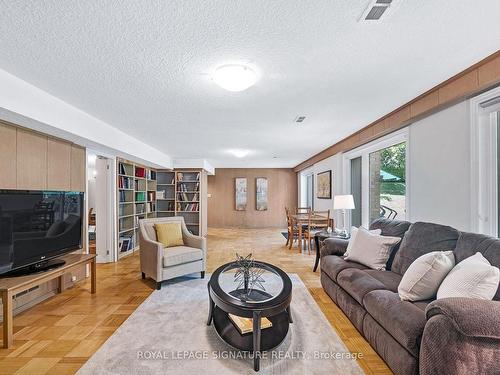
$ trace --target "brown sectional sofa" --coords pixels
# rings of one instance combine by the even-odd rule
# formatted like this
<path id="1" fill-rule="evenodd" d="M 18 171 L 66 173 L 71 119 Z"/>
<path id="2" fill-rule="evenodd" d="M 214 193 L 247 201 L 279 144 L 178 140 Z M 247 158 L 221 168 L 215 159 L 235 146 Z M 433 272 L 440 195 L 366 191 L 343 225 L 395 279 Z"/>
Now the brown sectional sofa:
<path id="1" fill-rule="evenodd" d="M 500 240 L 483 235 L 461 232 L 451 227 L 435 224 L 418 222 L 413 224 L 403 221 L 379 219 L 371 224 L 370 229 L 381 228 L 382 235 L 402 237 L 401 243 L 394 248 L 386 267 L 387 271 L 376 271 L 357 263 L 344 260 L 342 256 L 347 246 L 348 241 L 334 238 L 326 240 L 321 249 L 321 283 L 326 292 L 343 311 L 360 332 L 397 375 L 422 374 L 500 374 L 500 287 L 492 301 L 463 298 L 450 298 L 433 301 L 409 302 L 400 300 L 397 289 L 403 274 L 415 259 L 428 252 L 453 250 L 457 263 L 479 251 L 493 266 L 500 267 Z"/>

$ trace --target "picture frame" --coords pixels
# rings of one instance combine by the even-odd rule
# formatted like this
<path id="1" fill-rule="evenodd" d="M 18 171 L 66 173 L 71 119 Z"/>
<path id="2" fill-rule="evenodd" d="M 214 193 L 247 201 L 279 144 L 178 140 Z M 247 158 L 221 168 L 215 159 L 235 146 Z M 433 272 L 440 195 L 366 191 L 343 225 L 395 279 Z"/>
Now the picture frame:
<path id="1" fill-rule="evenodd" d="M 316 183 L 317 187 L 316 188 L 316 197 L 319 199 L 332 199 L 332 187 L 331 189 L 332 181 L 332 171 L 328 170 L 317 174 Z"/>
<path id="2" fill-rule="evenodd" d="M 235 178 L 235 210 L 238 211 L 245 211 L 247 207 L 247 178 L 242 177 L 239 177 Z"/>
<path id="3" fill-rule="evenodd" d="M 266 211 L 268 208 L 268 179 L 264 177 L 260 177 L 256 178 L 256 210 L 259 211 Z"/>

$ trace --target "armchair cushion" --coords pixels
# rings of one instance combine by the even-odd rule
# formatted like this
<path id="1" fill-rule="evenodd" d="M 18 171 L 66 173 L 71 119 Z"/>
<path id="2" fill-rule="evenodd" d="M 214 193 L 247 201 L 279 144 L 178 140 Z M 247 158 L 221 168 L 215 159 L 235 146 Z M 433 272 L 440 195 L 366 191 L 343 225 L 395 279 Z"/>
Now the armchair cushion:
<path id="1" fill-rule="evenodd" d="M 163 267 L 168 267 L 191 262 L 196 261 L 203 259 L 203 252 L 201 249 L 184 246 L 173 246 L 175 247 L 163 248 Z"/>
<path id="2" fill-rule="evenodd" d="M 184 244 L 182 232 L 181 227 L 181 222 L 172 222 L 170 223 L 158 223 L 154 224 L 154 228 L 155 228 L 158 241 L 166 247 L 183 246 Z"/>

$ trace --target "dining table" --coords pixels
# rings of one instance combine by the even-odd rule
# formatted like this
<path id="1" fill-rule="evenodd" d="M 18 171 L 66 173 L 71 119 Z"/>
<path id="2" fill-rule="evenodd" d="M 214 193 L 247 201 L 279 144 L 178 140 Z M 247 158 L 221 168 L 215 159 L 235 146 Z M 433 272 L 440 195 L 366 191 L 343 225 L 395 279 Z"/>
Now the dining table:
<path id="1" fill-rule="evenodd" d="M 324 222 L 328 221 L 328 217 L 323 215 L 312 213 L 298 213 L 294 214 L 291 214 L 290 217 L 295 225 L 297 226 L 298 232 L 298 248 L 302 251 L 302 237 L 303 229 L 304 225 L 308 225 L 310 219 L 312 224 L 320 224 Z M 327 222 L 327 226 L 331 225 Z"/>

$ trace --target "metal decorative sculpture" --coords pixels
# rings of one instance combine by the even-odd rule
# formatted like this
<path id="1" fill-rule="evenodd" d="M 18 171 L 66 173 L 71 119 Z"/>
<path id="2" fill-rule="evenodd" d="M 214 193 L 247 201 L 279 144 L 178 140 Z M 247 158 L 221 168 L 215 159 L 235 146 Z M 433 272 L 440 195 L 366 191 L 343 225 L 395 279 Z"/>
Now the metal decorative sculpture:
<path id="1" fill-rule="evenodd" d="M 262 275 L 265 271 L 261 268 L 255 268 L 251 253 L 244 257 L 236 253 L 236 263 L 238 267 L 236 273 L 234 274 L 234 278 L 238 283 L 237 290 L 241 290 L 243 294 L 248 296 L 256 286 L 262 290 L 265 291 L 265 288 L 263 284 L 265 281 Z"/>

